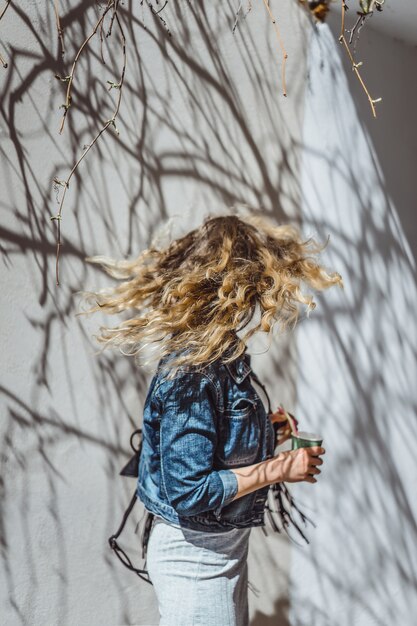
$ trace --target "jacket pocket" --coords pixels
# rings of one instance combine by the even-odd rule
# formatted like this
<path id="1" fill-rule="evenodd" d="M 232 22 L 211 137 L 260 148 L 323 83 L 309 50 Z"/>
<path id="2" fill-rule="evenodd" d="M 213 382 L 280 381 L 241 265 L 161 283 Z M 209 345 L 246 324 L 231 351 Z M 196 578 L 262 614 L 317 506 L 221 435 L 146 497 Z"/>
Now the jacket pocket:
<path id="1" fill-rule="evenodd" d="M 237 399 L 228 407 L 226 407 L 224 413 L 219 416 L 218 427 L 218 444 L 216 450 L 216 454 L 221 465 L 224 467 L 238 466 L 244 464 L 249 464 L 256 461 L 260 445 L 261 434 L 259 424 L 259 420 L 257 412 L 257 404 L 255 400 L 246 397 Z"/>

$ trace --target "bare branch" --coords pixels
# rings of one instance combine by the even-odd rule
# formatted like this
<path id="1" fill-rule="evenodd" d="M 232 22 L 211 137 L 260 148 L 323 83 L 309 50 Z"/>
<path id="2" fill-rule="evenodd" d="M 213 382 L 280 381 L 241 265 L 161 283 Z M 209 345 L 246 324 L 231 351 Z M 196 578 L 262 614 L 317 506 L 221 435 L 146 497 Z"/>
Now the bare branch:
<path id="1" fill-rule="evenodd" d="M 111 36 L 113 25 L 115 18 L 115 17 L 117 14 L 118 7 L 120 0 L 115 0 L 114 4 L 113 5 L 113 11 L 112 16 L 110 22 L 109 28 L 106 34 L 106 38 Z"/>
<path id="2" fill-rule="evenodd" d="M 173 36 L 172 35 L 168 27 L 166 20 L 160 15 L 159 15 L 166 6 L 167 4 L 167 0 L 165 3 L 158 11 L 155 10 L 152 4 L 149 0 L 146 0 L 147 5 L 153 14 L 154 16 L 158 17 L 166 31 L 169 37 Z M 143 0 L 141 0 L 141 5 L 143 5 Z"/>
<path id="3" fill-rule="evenodd" d="M 54 0 L 54 8 L 56 20 L 57 31 L 61 49 L 61 56 L 65 56 L 65 49 L 64 44 L 63 31 L 61 26 L 58 8 L 58 0 Z"/>
<path id="4" fill-rule="evenodd" d="M 119 134 L 116 124 L 116 119 L 119 113 L 126 68 L 127 55 L 126 54 L 126 40 L 123 28 L 118 15 L 117 10 L 119 4 L 117 1 L 116 11 L 113 19 L 117 25 L 120 36 L 123 61 L 120 79 L 118 83 L 112 83 L 111 87 L 113 86 L 117 87 L 118 95 L 115 108 L 112 117 L 104 123 L 102 127 L 90 143 L 85 146 L 82 154 L 74 165 L 65 181 L 54 178 L 54 185 L 62 186 L 64 188 L 59 205 L 58 213 L 50 218 L 57 222 L 56 263 L 56 285 L 59 286 L 59 264 L 60 252 L 62 244 L 61 237 L 61 229 L 62 211 L 67 190 L 68 190 L 70 181 L 72 177 L 82 161 L 90 150 L 109 127 L 113 127 L 116 133 Z"/>
<path id="5" fill-rule="evenodd" d="M 370 95 L 364 81 L 361 76 L 358 68 L 364 64 L 361 62 L 357 63 L 355 60 L 349 47 L 349 45 L 345 37 L 345 15 L 347 7 L 345 0 L 341 0 L 342 5 L 341 26 L 341 30 L 339 38 L 339 42 L 343 45 L 348 55 L 352 67 L 352 71 L 354 71 L 368 99 L 373 115 L 376 119 L 376 113 L 375 104 L 381 101 L 382 98 L 373 99 Z"/>
<path id="6" fill-rule="evenodd" d="M 71 107 L 72 97 L 71 95 L 75 69 L 78 61 L 84 49 L 97 32 L 109 10 L 115 6 L 114 0 L 109 0 L 106 7 L 89 36 L 84 40 L 75 57 L 69 77 L 65 103 L 61 107 L 64 111 L 59 131 L 59 134 L 62 134 L 69 108 Z"/>
<path id="7" fill-rule="evenodd" d="M 286 62 L 288 55 L 285 49 L 280 32 L 277 25 L 276 20 L 273 15 L 269 6 L 268 0 L 263 0 L 265 6 L 269 15 L 269 17 L 274 27 L 280 49 L 282 53 L 283 60 L 282 65 L 282 81 L 283 95 L 286 96 L 287 94 L 285 76 L 285 70 Z"/>

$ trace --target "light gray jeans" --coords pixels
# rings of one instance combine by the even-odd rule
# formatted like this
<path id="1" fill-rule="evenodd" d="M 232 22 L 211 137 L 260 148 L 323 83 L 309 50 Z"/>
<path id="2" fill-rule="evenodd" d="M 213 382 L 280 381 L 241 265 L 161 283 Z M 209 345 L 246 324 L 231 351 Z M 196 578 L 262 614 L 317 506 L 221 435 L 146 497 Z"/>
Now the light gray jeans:
<path id="1" fill-rule="evenodd" d="M 186 529 L 171 525 L 161 518 L 155 516 L 149 539 L 147 554 L 147 567 L 157 598 L 160 615 L 160 626 L 248 626 L 247 560 L 249 539 L 251 528 L 235 529 L 219 533 L 210 533 Z"/>

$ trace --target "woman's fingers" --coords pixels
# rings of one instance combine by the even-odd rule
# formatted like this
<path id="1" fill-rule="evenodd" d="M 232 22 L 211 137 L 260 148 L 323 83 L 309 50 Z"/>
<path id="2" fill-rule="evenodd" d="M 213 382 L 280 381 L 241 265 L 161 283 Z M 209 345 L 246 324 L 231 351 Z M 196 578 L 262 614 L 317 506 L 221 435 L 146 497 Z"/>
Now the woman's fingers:
<path id="1" fill-rule="evenodd" d="M 283 443 L 289 439 L 291 435 L 291 430 L 288 425 L 288 423 L 285 424 L 285 425 L 278 428 L 277 433 L 277 440 L 279 445 Z"/>
<path id="2" fill-rule="evenodd" d="M 308 448 L 307 448 L 310 454 L 317 456 L 325 454 L 325 452 L 326 452 L 324 448 L 320 446 L 313 446 Z"/>
<path id="3" fill-rule="evenodd" d="M 286 481 L 291 482 L 305 481 L 313 484 L 317 482 L 318 476 L 321 472 L 318 466 L 322 465 L 323 461 L 317 454 L 324 454 L 325 450 L 319 446 L 296 449 L 282 453 L 283 457 L 288 463 L 288 469 L 286 473 Z"/>
<path id="4" fill-rule="evenodd" d="M 312 465 L 319 465 L 323 464 L 323 460 L 318 457 L 312 457 L 314 456 L 310 457 L 309 463 Z"/>
<path id="5" fill-rule="evenodd" d="M 318 482 L 316 481 L 318 480 L 313 477 L 313 476 L 308 476 L 305 480 L 305 482 L 314 483 Z"/>
<path id="6" fill-rule="evenodd" d="M 317 482 L 317 478 L 314 477 L 322 472 L 317 466 L 323 464 L 323 460 L 317 455 L 326 453 L 325 452 L 324 448 L 317 446 L 311 448 L 307 449 L 309 453 L 309 457 L 308 461 L 309 467 L 308 472 L 308 476 L 306 479 L 307 482 L 313 483 Z"/>

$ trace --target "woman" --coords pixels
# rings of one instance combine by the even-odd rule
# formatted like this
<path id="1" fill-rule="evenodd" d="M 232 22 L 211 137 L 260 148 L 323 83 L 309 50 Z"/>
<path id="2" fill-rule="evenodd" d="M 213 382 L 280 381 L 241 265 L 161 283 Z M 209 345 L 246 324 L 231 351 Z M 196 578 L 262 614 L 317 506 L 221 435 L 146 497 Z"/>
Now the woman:
<path id="1" fill-rule="evenodd" d="M 97 256 L 89 261 L 101 263 L 108 273 L 122 281 L 115 289 L 97 294 L 98 306 L 91 309 L 114 313 L 134 308 L 138 313 L 113 329 L 102 328 L 101 343 L 128 347 L 131 355 L 150 344 L 159 345 L 159 363 L 149 388 L 144 408 L 142 453 L 140 458 L 137 494 L 153 518 L 147 551 L 147 566 L 157 597 L 162 625 L 244 626 L 248 624 L 247 559 L 250 528 L 263 525 L 269 488 L 273 486 L 278 493 L 283 524 L 295 523 L 281 502 L 285 492 L 291 505 L 295 506 L 283 483 L 304 481 L 315 484 L 325 450 L 321 447 L 305 448 L 274 455 L 275 446 L 290 436 L 279 411 L 266 410 L 253 382 L 261 384 L 252 370 L 250 357 L 246 351 L 247 340 L 257 331 L 270 332 L 276 321 L 283 327 L 296 324 L 300 305 L 306 305 L 307 311 L 315 307 L 312 297 L 301 292 L 302 284 L 318 290 L 342 283 L 340 274 L 326 272 L 313 258 L 321 250 L 313 240 L 303 241 L 297 229 L 288 225 L 278 226 L 259 216 L 230 216 L 207 217 L 203 224 L 161 250 L 153 246 L 133 261 L 112 262 Z M 244 332 L 250 321 L 253 326 Z"/>

